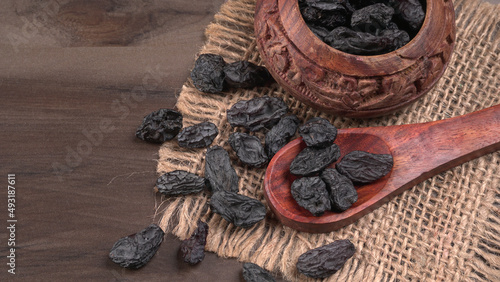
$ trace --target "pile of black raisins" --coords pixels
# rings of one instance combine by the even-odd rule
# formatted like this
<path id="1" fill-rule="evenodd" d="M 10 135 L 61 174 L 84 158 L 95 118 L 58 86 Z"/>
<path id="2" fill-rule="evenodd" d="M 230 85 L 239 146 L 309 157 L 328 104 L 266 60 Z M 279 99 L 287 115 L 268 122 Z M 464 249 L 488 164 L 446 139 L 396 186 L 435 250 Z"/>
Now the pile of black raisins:
<path id="1" fill-rule="evenodd" d="M 419 31 L 425 18 L 425 8 L 419 0 L 299 0 L 299 8 L 304 20 L 314 34 L 327 44 L 334 48 L 347 53 L 359 55 L 378 55 L 393 51 L 407 44 Z"/>
<path id="2" fill-rule="evenodd" d="M 300 121 L 294 114 L 288 114 L 288 107 L 282 98 L 263 96 L 237 102 L 226 113 L 229 124 L 234 128 L 245 128 L 249 133 L 233 132 L 227 141 L 242 165 L 260 168 L 266 166 L 270 159 L 299 132 L 307 146 L 294 160 L 290 168 L 290 172 L 300 177 L 292 183 L 291 192 L 298 203 L 317 217 L 327 210 L 344 211 L 358 199 L 353 183 L 367 183 L 385 175 L 392 168 L 392 159 L 384 155 L 376 155 L 364 152 L 353 152 L 345 156 L 336 169 L 326 168 L 339 158 L 340 150 L 334 142 L 338 130 L 324 118 L 312 118 L 299 127 Z M 155 190 L 166 196 L 179 196 L 202 192 L 206 187 L 211 191 L 209 204 L 212 211 L 237 227 L 250 228 L 265 218 L 267 209 L 261 201 L 238 193 L 239 178 L 231 162 L 230 153 L 220 146 L 210 146 L 218 134 L 218 128 L 214 123 L 206 121 L 184 128 L 182 114 L 174 109 L 161 109 L 146 116 L 136 132 L 137 137 L 147 142 L 162 143 L 177 138 L 178 146 L 190 149 L 206 148 L 204 176 L 200 176 L 183 170 L 174 170 L 161 175 L 157 180 Z M 258 87 L 269 80 L 267 70 L 244 61 L 227 65 L 220 55 L 202 54 L 196 62 L 191 74 L 194 84 L 200 91 L 213 93 L 222 91 L 226 87 Z M 145 229 L 117 241 L 111 250 L 109 256 L 113 262 L 128 268 L 141 268 L 155 255 L 163 239 L 164 231 L 153 223 Z M 297 263 L 298 270 L 308 276 L 318 278 L 326 277 L 336 272 L 354 253 L 354 246 L 347 240 L 339 240 L 332 243 L 304 253 Z M 190 237 L 182 242 L 179 251 L 185 262 L 193 265 L 203 261 L 209 225 L 199 220 L 198 227 Z M 274 281 L 273 277 L 265 270 L 254 264 L 246 263 L 243 267 L 243 278 L 247 281 Z M 257 131 L 266 131 L 264 141 L 256 136 Z"/>
<path id="3" fill-rule="evenodd" d="M 392 156 L 388 154 L 377 154 L 361 151 L 353 151 L 346 154 L 334 168 L 327 168 L 340 158 L 340 148 L 334 143 L 338 130 L 326 119 L 318 117 L 309 120 L 299 127 L 299 133 L 307 146 L 295 157 L 290 166 L 290 171 L 293 175 L 300 176 L 291 185 L 292 196 L 300 206 L 311 212 L 315 216 L 321 216 L 326 211 L 342 212 L 346 210 L 359 198 L 354 184 L 367 184 L 375 181 L 386 175 L 392 169 L 393 161 Z"/>
<path id="4" fill-rule="evenodd" d="M 193 69 L 191 73 L 191 78 L 195 87 L 201 92 L 210 93 L 217 93 L 230 88 L 251 88 L 265 85 L 273 81 L 272 77 L 266 68 L 261 66 L 256 65 L 248 61 L 238 61 L 231 63 L 226 63 L 222 56 L 214 54 L 207 53 L 205 54 L 201 54 L 196 61 Z"/>

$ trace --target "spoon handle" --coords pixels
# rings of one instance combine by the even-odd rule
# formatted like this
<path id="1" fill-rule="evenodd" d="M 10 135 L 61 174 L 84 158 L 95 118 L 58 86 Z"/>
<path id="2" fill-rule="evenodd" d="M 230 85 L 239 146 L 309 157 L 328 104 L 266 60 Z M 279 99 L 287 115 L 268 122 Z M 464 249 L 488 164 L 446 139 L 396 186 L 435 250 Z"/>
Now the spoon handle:
<path id="1" fill-rule="evenodd" d="M 377 135 L 386 142 L 394 158 L 394 165 L 390 179 L 381 192 L 377 197 L 385 198 L 389 196 L 394 196 L 439 173 L 486 154 L 500 150 L 500 104 L 476 112 L 452 118 L 426 123 L 381 127 L 380 130 L 370 130 L 370 134 Z"/>

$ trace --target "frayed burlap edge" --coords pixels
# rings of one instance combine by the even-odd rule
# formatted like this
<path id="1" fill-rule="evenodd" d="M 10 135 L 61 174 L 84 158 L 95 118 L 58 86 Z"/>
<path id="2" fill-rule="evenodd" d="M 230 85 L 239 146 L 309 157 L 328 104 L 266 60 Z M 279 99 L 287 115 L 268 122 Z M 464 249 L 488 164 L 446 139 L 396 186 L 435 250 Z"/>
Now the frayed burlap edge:
<path id="1" fill-rule="evenodd" d="M 280 224 L 269 210 L 265 220 L 248 229 L 237 228 L 209 210 L 209 192 L 184 197 L 164 198 L 158 209 L 161 227 L 182 239 L 189 237 L 196 227 L 197 220 L 202 219 L 209 224 L 209 235 L 206 249 L 223 257 L 234 257 L 241 261 L 253 262 L 291 281 L 313 281 L 296 272 L 295 264 L 299 255 L 308 250 L 338 239 L 350 239 L 358 250 L 340 271 L 324 281 L 386 281 L 400 280 L 433 281 L 437 280 L 452 281 L 487 280 L 500 282 L 500 153 L 496 152 L 464 164 L 432 178 L 407 191 L 358 221 L 337 231 L 325 234 L 310 234 L 296 231 Z M 318 112 L 302 105 L 277 85 L 249 90 L 237 90 L 219 94 L 204 94 L 197 91 L 188 80 L 180 93 L 176 107 L 184 114 L 185 127 L 208 119 L 216 124 L 220 132 L 213 144 L 222 146 L 229 152 L 240 179 L 240 193 L 266 202 L 261 190 L 265 169 L 252 169 L 240 164 L 227 143 L 228 135 L 234 131 L 227 123 L 225 111 L 238 100 L 265 95 L 280 96 L 286 101 L 292 112 L 304 120 L 314 116 L 325 117 L 341 128 L 367 126 L 380 126 L 431 121 L 461 115 L 500 103 L 498 95 L 500 66 L 499 61 L 499 7 L 476 0 L 455 2 L 457 29 L 457 43 L 449 67 L 434 89 L 418 102 L 406 109 L 386 117 L 364 120 L 341 118 Z M 229 62 L 242 59 L 261 64 L 253 33 L 253 16 L 255 0 L 235 0 L 226 2 L 206 30 L 207 41 L 199 53 L 218 53 Z M 159 174 L 180 168 L 203 176 L 205 149 L 190 150 L 178 147 L 176 142 L 168 142 L 161 146 L 157 170 Z M 260 138 L 264 133 L 256 133 Z"/>

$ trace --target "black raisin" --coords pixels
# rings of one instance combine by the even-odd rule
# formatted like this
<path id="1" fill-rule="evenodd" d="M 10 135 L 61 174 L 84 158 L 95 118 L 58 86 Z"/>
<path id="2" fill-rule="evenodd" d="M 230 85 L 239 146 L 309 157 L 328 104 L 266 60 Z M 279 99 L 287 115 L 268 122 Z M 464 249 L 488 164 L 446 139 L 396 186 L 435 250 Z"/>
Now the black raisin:
<path id="1" fill-rule="evenodd" d="M 342 212 L 346 210 L 354 204 L 358 200 L 358 195 L 356 190 L 351 180 L 345 176 L 341 174 L 336 170 L 332 168 L 327 168 L 321 173 L 320 177 L 325 183 L 330 196 L 331 206 L 332 210 L 338 212 Z"/>
<path id="2" fill-rule="evenodd" d="M 214 193 L 210 199 L 210 206 L 212 211 L 222 216 L 226 220 L 239 227 L 248 228 L 260 221 L 263 220 L 266 214 L 266 208 L 263 203 L 255 199 L 232 192 L 222 190 Z"/>
<path id="3" fill-rule="evenodd" d="M 238 61 L 233 63 L 228 64 L 224 67 L 225 79 L 226 86 L 236 88 L 250 88 L 254 87 L 263 86 L 272 81 L 272 77 L 268 71 L 265 67 L 256 65 L 248 61 Z"/>
<path id="4" fill-rule="evenodd" d="M 265 152 L 270 160 L 282 147 L 286 145 L 289 140 L 295 135 L 299 122 L 300 122 L 296 115 L 290 115 L 282 117 L 276 125 L 272 127 L 270 131 L 266 133 L 265 138 Z"/>
<path id="5" fill-rule="evenodd" d="M 324 27 L 330 29 L 347 24 L 351 13 L 347 7 L 340 1 L 304 1 L 304 4 L 299 5 L 302 16 L 306 23 L 310 24 L 319 25 Z"/>
<path id="6" fill-rule="evenodd" d="M 208 226 L 206 223 L 199 220 L 197 228 L 189 239 L 183 240 L 180 246 L 180 252 L 185 262 L 191 264 L 189 265 L 194 265 L 200 262 L 204 259 L 205 255 L 204 249 L 205 249 L 207 234 L 208 236 Z"/>
<path id="7" fill-rule="evenodd" d="M 320 117 L 316 117 L 310 119 L 305 123 L 299 127 L 299 133 L 302 137 L 307 146 L 316 147 L 327 147 L 331 145 L 334 141 L 337 135 L 337 128 L 331 124 L 328 120 Z"/>
<path id="8" fill-rule="evenodd" d="M 367 32 L 373 31 L 379 29 L 385 29 L 391 20 L 394 13 L 394 9 L 381 3 L 377 3 L 363 8 L 355 11 L 352 15 L 351 20 L 351 27 L 358 30 L 362 31 Z"/>
<path id="9" fill-rule="evenodd" d="M 242 126 L 251 131 L 256 131 L 265 128 L 270 128 L 278 122 L 282 116 L 284 116 L 288 110 L 288 108 L 283 99 L 276 97 L 263 96 L 251 99 L 252 100 L 243 100 L 236 103 L 229 109 L 227 111 L 227 118 L 232 127 Z"/>
<path id="10" fill-rule="evenodd" d="M 221 92 L 224 88 L 225 75 L 224 71 L 224 67 L 226 64 L 224 60 L 220 55 L 214 54 L 201 54 L 197 59 L 193 68 L 190 74 L 194 85 L 198 90 L 202 92 L 213 93 Z"/>
<path id="11" fill-rule="evenodd" d="M 340 156 L 340 149 L 336 144 L 332 144 L 331 146 L 324 148 L 306 147 L 295 157 L 290 166 L 290 172 L 295 175 L 302 176 L 309 176 L 319 172 L 324 169 L 329 165 L 337 160 Z"/>
<path id="12" fill-rule="evenodd" d="M 355 31 L 346 27 L 339 27 L 331 31 L 325 39 L 325 42 L 334 48 L 344 52 L 360 55 L 374 55 L 386 53 L 397 49 L 409 42 L 409 36 L 407 32 L 400 30 L 382 30 L 377 36 L 367 32 L 361 32 Z"/>
<path id="13" fill-rule="evenodd" d="M 180 170 L 175 170 L 164 174 L 157 179 L 156 186 L 159 192 L 167 196 L 171 196 L 184 195 L 201 192 L 205 186 L 205 179 L 197 175 L 186 171 Z"/>
<path id="14" fill-rule="evenodd" d="M 182 114 L 177 111 L 170 109 L 161 109 L 151 113 L 144 117 L 142 124 L 138 128 L 136 132 L 136 136 L 142 140 L 154 143 L 162 143 L 166 141 L 174 138 L 178 134 L 182 127 L 182 123 L 183 119 Z"/>
<path id="15" fill-rule="evenodd" d="M 264 150 L 264 148 L 259 138 L 255 136 L 250 135 L 246 133 L 234 132 L 229 137 L 228 141 L 240 160 L 242 162 L 250 166 L 257 167 L 261 167 L 268 162 L 268 158 Z"/>
<path id="16" fill-rule="evenodd" d="M 234 168 L 232 167 L 230 158 L 228 152 L 223 148 L 219 146 L 213 146 L 208 148 L 205 156 L 205 177 L 212 192 L 223 190 L 238 192 L 238 183 L 239 179 L 237 174 Z"/>
<path id="17" fill-rule="evenodd" d="M 400 25 L 408 28 L 413 34 L 413 35 L 417 33 L 421 27 L 425 18 L 425 12 L 423 7 L 421 3 L 417 0 L 393 0 L 393 5 L 395 9 L 395 17 Z"/>
<path id="18" fill-rule="evenodd" d="M 374 181 L 386 175 L 391 171 L 393 164 L 393 157 L 389 154 L 375 154 L 363 151 L 352 151 L 344 156 L 336 165 L 336 169 L 355 183 L 366 184 Z"/>
<path id="19" fill-rule="evenodd" d="M 309 29 L 319 38 L 323 41 L 324 41 L 326 36 L 330 33 L 329 32 L 331 31 L 324 27 L 311 24 L 308 24 Z"/>
<path id="20" fill-rule="evenodd" d="M 346 261 L 354 255 L 355 251 L 354 246 L 348 239 L 334 241 L 335 242 L 331 243 L 308 251 L 300 256 L 299 257 L 296 266 L 299 272 L 307 276 L 314 278 L 326 278 L 334 274 L 344 265 Z"/>
<path id="21" fill-rule="evenodd" d="M 246 282 L 274 282 L 275 280 L 272 276 L 268 271 L 253 263 L 244 263 L 243 266 L 243 277 Z"/>
<path id="22" fill-rule="evenodd" d="M 115 263 L 126 268 L 137 269 L 147 264 L 159 248 L 163 240 L 164 232 L 160 227 L 155 224 L 151 224 L 151 225 L 140 231 L 139 232 L 120 239 L 114 244 L 109 254 L 109 258 Z"/>
<path id="23" fill-rule="evenodd" d="M 218 134 L 218 130 L 216 125 L 214 123 L 206 121 L 206 122 L 199 123 L 192 126 L 187 127 L 181 130 L 177 137 L 178 142 L 179 146 L 189 148 L 200 148 L 209 146 L 213 141 Z"/>
<path id="24" fill-rule="evenodd" d="M 315 216 L 320 216 L 326 211 L 331 209 L 331 205 L 326 185 L 317 175 L 312 177 L 305 177 L 299 178 L 294 181 L 291 186 L 291 193 L 296 202 L 302 207 L 309 211 Z"/>

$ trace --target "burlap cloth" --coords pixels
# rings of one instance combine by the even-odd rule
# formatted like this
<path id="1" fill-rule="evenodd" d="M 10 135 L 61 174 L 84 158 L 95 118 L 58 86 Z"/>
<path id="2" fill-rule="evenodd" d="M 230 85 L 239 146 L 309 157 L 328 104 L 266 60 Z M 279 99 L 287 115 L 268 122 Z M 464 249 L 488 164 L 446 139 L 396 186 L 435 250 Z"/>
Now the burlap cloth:
<path id="1" fill-rule="evenodd" d="M 337 231 L 325 234 L 313 234 L 298 232 L 279 223 L 269 209 L 266 219 L 249 229 L 237 228 L 216 214 L 211 213 L 208 204 L 210 194 L 206 192 L 194 196 L 167 198 L 157 207 L 161 227 L 182 239 L 189 237 L 200 218 L 208 222 L 210 230 L 206 249 L 223 257 L 234 257 L 239 260 L 253 262 L 291 281 L 307 281 L 306 277 L 297 272 L 295 264 L 299 255 L 310 249 L 344 238 L 350 239 L 358 251 L 341 270 L 325 281 L 392 281 L 397 280 L 430 281 L 438 280 L 453 281 L 485 280 L 500 281 L 500 152 L 495 152 L 464 164 L 434 177 L 410 189 L 358 221 Z M 454 54 L 447 70 L 433 90 L 409 108 L 384 117 L 364 120 L 344 118 L 326 115 L 302 105 L 277 85 L 250 90 L 235 90 L 221 94 L 203 94 L 197 91 L 188 78 L 178 98 L 177 107 L 184 115 L 184 127 L 206 120 L 214 122 L 221 132 L 214 142 L 229 151 L 240 179 L 240 193 L 265 201 L 262 189 L 265 169 L 252 169 L 239 164 L 227 141 L 229 134 L 237 129 L 232 129 L 226 119 L 226 110 L 238 100 L 267 95 L 283 97 L 292 111 L 303 120 L 316 116 L 326 117 L 338 128 L 391 125 L 426 122 L 465 114 L 500 103 L 499 86 L 500 6 L 476 0 L 458 0 L 454 2 L 456 12 L 457 38 Z M 233 0 L 225 3 L 206 30 L 206 43 L 199 53 L 219 53 L 229 62 L 244 59 L 261 64 L 253 32 L 254 0 Z M 159 151 L 158 174 L 180 169 L 203 175 L 205 149 L 192 150 L 181 148 L 174 142 L 166 142 Z"/>

